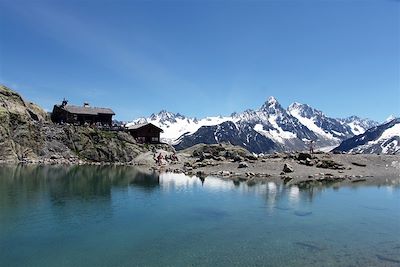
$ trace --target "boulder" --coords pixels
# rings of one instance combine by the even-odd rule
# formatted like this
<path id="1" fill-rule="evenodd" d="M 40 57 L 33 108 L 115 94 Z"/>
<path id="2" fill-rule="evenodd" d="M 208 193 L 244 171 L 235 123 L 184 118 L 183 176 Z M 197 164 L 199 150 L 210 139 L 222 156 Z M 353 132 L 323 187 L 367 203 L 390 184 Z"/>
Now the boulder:
<path id="1" fill-rule="evenodd" d="M 244 158 L 238 155 L 236 155 L 233 157 L 233 161 L 236 162 L 240 162 L 244 160 Z"/>
<path id="2" fill-rule="evenodd" d="M 294 171 L 294 169 L 290 164 L 286 163 L 285 163 L 283 168 L 283 172 L 288 173 L 290 173 Z"/>
<path id="3" fill-rule="evenodd" d="M 249 167 L 248 163 L 244 162 L 240 162 L 238 168 L 245 168 Z"/>
<path id="4" fill-rule="evenodd" d="M 284 184 L 286 184 L 290 182 L 292 179 L 293 181 L 293 178 L 289 176 L 284 176 L 286 177 L 282 177 Z"/>
<path id="5" fill-rule="evenodd" d="M 316 164 L 316 167 L 320 168 L 331 169 L 344 169 L 343 165 L 332 160 L 325 159 L 320 161 Z"/>
<path id="6" fill-rule="evenodd" d="M 297 157 L 298 160 L 304 160 L 304 161 L 308 159 L 312 159 L 312 155 L 308 153 L 299 153 Z"/>
<path id="7" fill-rule="evenodd" d="M 366 167 L 367 165 L 363 163 L 355 162 L 350 162 L 354 165 L 360 167 Z"/>
<path id="8" fill-rule="evenodd" d="M 258 157 L 252 154 L 250 154 L 245 157 L 249 160 L 257 160 L 258 158 Z"/>

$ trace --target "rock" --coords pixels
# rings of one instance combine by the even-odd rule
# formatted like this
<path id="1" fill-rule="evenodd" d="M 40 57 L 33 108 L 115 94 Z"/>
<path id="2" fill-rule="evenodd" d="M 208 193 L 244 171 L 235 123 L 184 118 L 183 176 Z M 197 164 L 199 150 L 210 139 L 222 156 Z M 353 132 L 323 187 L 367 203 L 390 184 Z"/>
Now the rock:
<path id="1" fill-rule="evenodd" d="M 248 154 L 247 156 L 246 154 L 246 158 L 249 160 L 257 160 L 258 158 L 258 157 L 252 154 Z"/>
<path id="2" fill-rule="evenodd" d="M 183 166 L 186 167 L 192 167 L 192 163 L 190 162 L 184 162 Z"/>
<path id="3" fill-rule="evenodd" d="M 336 169 L 344 169 L 343 165 L 332 160 L 326 159 L 324 159 L 320 161 L 316 164 L 317 169 L 318 168 Z"/>
<path id="4" fill-rule="evenodd" d="M 290 173 L 294 171 L 294 169 L 290 164 L 286 163 L 285 163 L 283 168 L 283 172 L 288 173 Z"/>
<path id="5" fill-rule="evenodd" d="M 54 160 L 62 158 L 62 156 L 55 154 L 54 154 L 50 156 L 50 159 Z"/>
<path id="6" fill-rule="evenodd" d="M 248 168 L 249 167 L 248 163 L 244 162 L 240 162 L 238 168 Z"/>
<path id="7" fill-rule="evenodd" d="M 353 183 L 354 183 L 366 181 L 366 179 L 364 178 L 360 178 L 358 179 L 354 179 L 350 181 Z"/>
<path id="8" fill-rule="evenodd" d="M 312 215 L 312 212 L 310 211 L 296 211 L 293 213 L 297 216 L 304 217 L 304 216 L 308 216 Z"/>
<path id="9" fill-rule="evenodd" d="M 352 162 L 350 163 L 356 166 L 362 167 L 366 167 L 368 165 L 361 163 L 356 162 Z"/>
<path id="10" fill-rule="evenodd" d="M 230 174 L 230 172 L 228 171 L 222 171 L 219 173 L 223 176 L 229 176 Z"/>
<path id="11" fill-rule="evenodd" d="M 217 156 L 212 158 L 215 160 L 218 161 L 225 161 L 225 158 L 222 156 Z"/>
<path id="12" fill-rule="evenodd" d="M 283 179 L 284 184 L 286 184 L 292 180 L 294 179 L 290 176 L 285 176 L 287 177 L 282 177 Z"/>
<path id="13" fill-rule="evenodd" d="M 304 161 L 308 159 L 312 159 L 312 155 L 308 153 L 299 153 L 297 157 L 298 160 L 304 160 Z"/>
<path id="14" fill-rule="evenodd" d="M 203 159 L 211 159 L 213 156 L 211 153 L 203 153 Z"/>
<path id="15" fill-rule="evenodd" d="M 240 162 L 244 160 L 244 158 L 238 155 L 236 155 L 233 157 L 233 161 L 236 162 Z"/>

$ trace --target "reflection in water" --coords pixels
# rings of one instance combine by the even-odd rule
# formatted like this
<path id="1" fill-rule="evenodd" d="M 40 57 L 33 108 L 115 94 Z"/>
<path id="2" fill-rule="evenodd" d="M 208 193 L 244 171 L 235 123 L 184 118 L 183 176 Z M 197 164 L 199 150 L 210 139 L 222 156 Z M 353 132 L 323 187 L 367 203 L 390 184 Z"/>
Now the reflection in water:
<path id="1" fill-rule="evenodd" d="M 204 179 L 171 173 L 159 175 L 141 171 L 133 167 L 113 166 L 0 166 L 0 263 L 5 266 L 129 266 L 133 264 L 140 266 L 183 266 L 196 265 L 253 266 L 268 264 L 272 266 L 319 266 L 322 261 L 327 265 L 354 266 L 358 265 L 375 266 L 397 261 L 400 241 L 398 237 L 399 207 L 396 202 L 399 198 L 399 191 L 358 185 L 348 188 L 333 190 L 329 186 L 290 186 L 270 181 L 250 186 L 246 184 L 210 177 Z"/>
<path id="2" fill-rule="evenodd" d="M 120 166 L 28 166 L 18 165 L 16 166 L 2 166 L 0 169 L 0 207 L 18 206 L 19 203 L 41 201 L 46 198 L 50 199 L 52 204 L 58 206 L 65 205 L 66 201 L 77 199 L 82 201 L 99 200 L 110 201 L 112 188 L 134 186 L 146 191 L 150 191 L 156 188 L 159 184 L 159 176 L 154 174 L 142 172 L 135 168 Z"/>
<path id="3" fill-rule="evenodd" d="M 298 187 L 296 186 L 291 186 L 289 190 L 289 198 L 292 203 L 297 203 L 299 201 L 300 191 Z"/>
<path id="4" fill-rule="evenodd" d="M 75 199 L 82 201 L 90 201 L 94 199 L 106 201 L 110 201 L 113 189 L 133 187 L 144 192 L 151 192 L 155 190 L 169 191 L 176 190 L 188 191 L 198 187 L 208 191 L 227 191 L 234 190 L 241 193 L 249 193 L 264 196 L 268 209 L 273 209 L 278 206 L 284 208 L 280 203 L 282 199 L 293 207 L 301 202 L 310 202 L 328 187 L 322 185 L 318 186 L 287 186 L 281 183 L 271 182 L 261 183 L 250 187 L 243 183 L 234 183 L 234 181 L 210 177 L 205 178 L 189 177 L 183 174 L 167 173 L 159 175 L 149 172 L 145 172 L 133 167 L 125 166 L 31 166 L 17 165 L 15 166 L 0 166 L 0 207 L 19 206 L 17 204 L 27 202 L 32 203 L 48 198 L 53 205 L 62 206 L 67 201 Z"/>

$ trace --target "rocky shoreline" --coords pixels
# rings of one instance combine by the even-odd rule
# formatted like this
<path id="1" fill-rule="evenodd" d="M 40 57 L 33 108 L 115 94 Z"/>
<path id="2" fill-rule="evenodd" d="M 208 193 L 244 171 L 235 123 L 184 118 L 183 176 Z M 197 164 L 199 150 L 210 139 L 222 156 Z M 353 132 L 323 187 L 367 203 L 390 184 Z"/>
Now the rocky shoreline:
<path id="1" fill-rule="evenodd" d="M 298 184 L 300 185 L 316 183 L 334 183 L 338 182 L 349 183 L 354 183 L 374 181 L 384 181 L 392 183 L 400 183 L 400 155 L 377 155 L 349 154 L 317 153 L 312 155 L 304 152 L 282 153 L 277 153 L 266 155 L 256 156 L 251 154 L 240 148 L 226 145 L 199 145 L 178 154 L 181 161 L 182 162 L 160 166 L 154 166 L 151 168 L 161 171 L 183 173 L 190 176 L 194 175 L 200 177 L 214 176 L 237 181 L 246 181 L 249 185 L 258 181 L 273 180 L 280 180 L 286 184 Z"/>
<path id="2" fill-rule="evenodd" d="M 285 184 L 303 186 L 307 186 L 330 183 L 355 183 L 384 182 L 394 184 L 400 184 L 400 155 L 338 154 L 320 152 L 312 155 L 304 152 L 278 153 L 257 156 L 250 153 L 242 148 L 225 144 L 215 145 L 206 145 L 202 144 L 176 153 L 169 145 L 156 145 L 150 146 L 131 161 L 120 162 L 94 161 L 83 160 L 76 156 L 66 158 L 56 154 L 49 158 L 35 160 L 9 161 L 0 161 L 0 164 L 10 164 L 69 165 L 95 165 L 130 166 L 157 173 L 180 173 L 190 176 L 196 176 L 202 179 L 211 176 L 232 180 L 236 182 L 245 182 L 249 185 L 265 181 L 280 181 Z M 155 158 L 158 154 L 162 154 L 164 158 L 161 164 L 157 164 Z M 178 157 L 178 161 L 164 160 L 174 154 Z"/>

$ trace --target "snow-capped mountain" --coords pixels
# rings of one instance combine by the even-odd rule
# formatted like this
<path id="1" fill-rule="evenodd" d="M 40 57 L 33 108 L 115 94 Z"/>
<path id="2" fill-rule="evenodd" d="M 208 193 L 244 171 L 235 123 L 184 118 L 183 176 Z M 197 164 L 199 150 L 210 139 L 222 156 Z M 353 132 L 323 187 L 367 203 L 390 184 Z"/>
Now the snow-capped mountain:
<path id="1" fill-rule="evenodd" d="M 189 135 L 185 135 L 180 138 L 180 142 L 175 147 L 177 150 L 190 147 L 196 144 L 203 143 L 208 144 L 229 143 L 235 145 L 241 146 L 256 154 L 277 151 L 283 151 L 283 147 L 261 134 L 260 134 L 248 125 L 240 125 L 240 123 L 235 123 L 231 121 L 226 121 L 220 124 L 211 126 L 204 126 L 194 133 Z"/>
<path id="2" fill-rule="evenodd" d="M 304 125 L 309 129 L 315 133 L 320 139 L 326 140 L 330 140 L 330 143 L 338 143 L 341 139 L 351 137 L 353 134 L 350 127 L 346 124 L 343 124 L 339 121 L 335 119 L 330 118 L 325 115 L 320 111 L 313 108 L 308 105 L 295 102 L 288 107 L 289 113 L 300 121 Z"/>
<path id="3" fill-rule="evenodd" d="M 339 146 L 334 149 L 334 151 L 350 152 L 363 153 L 372 153 L 395 154 L 400 154 L 400 118 L 396 118 L 391 121 L 378 126 L 376 126 L 368 130 L 364 134 L 357 135 L 342 142 Z"/>
<path id="4" fill-rule="evenodd" d="M 240 113 L 234 113 L 229 116 L 208 117 L 203 119 L 189 118 L 177 113 L 168 112 L 164 110 L 147 118 L 140 118 L 127 125 L 150 122 L 165 130 L 161 135 L 162 141 L 172 144 L 179 149 L 186 148 L 199 143 L 214 143 L 227 142 L 244 147 L 255 153 L 259 153 L 275 151 L 286 151 L 307 149 L 310 141 L 314 141 L 317 147 L 338 146 L 340 142 L 369 127 L 378 124 L 369 120 L 364 120 L 354 116 L 346 119 L 337 119 L 329 118 L 320 111 L 304 104 L 294 103 L 285 110 L 274 97 L 270 97 L 258 110 L 249 109 Z"/>
<path id="5" fill-rule="evenodd" d="M 350 127 L 353 134 L 354 135 L 358 135 L 363 133 L 367 130 L 371 128 L 379 125 L 379 123 L 368 119 L 363 119 L 356 116 L 350 116 L 350 117 L 343 119 L 337 119 L 344 125 L 346 125 Z M 394 116 L 393 118 L 385 121 L 386 122 L 388 122 L 394 119 Z"/>

